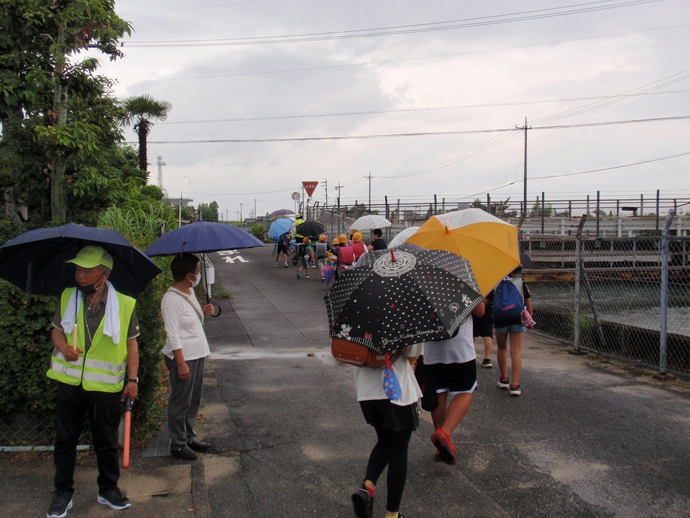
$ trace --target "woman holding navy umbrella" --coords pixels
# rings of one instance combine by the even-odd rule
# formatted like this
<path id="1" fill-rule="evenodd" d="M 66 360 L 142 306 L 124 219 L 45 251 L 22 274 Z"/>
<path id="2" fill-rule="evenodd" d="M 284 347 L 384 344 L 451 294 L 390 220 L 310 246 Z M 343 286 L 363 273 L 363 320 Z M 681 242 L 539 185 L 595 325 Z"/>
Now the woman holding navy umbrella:
<path id="1" fill-rule="evenodd" d="M 201 276 L 198 257 L 192 254 L 183 253 L 175 256 L 171 264 L 171 270 L 174 282 L 162 298 L 161 310 L 166 332 L 166 341 L 163 352 L 169 373 L 171 392 L 168 404 L 168 426 L 170 434 L 170 453 L 181 460 L 194 460 L 198 457 L 195 452 L 205 452 L 212 446 L 208 443 L 196 440 L 194 426 L 201 400 L 205 358 L 211 353 L 203 327 L 204 317 L 214 315 L 214 307 L 211 303 L 201 307 L 194 293 L 194 289 L 198 284 Z"/>

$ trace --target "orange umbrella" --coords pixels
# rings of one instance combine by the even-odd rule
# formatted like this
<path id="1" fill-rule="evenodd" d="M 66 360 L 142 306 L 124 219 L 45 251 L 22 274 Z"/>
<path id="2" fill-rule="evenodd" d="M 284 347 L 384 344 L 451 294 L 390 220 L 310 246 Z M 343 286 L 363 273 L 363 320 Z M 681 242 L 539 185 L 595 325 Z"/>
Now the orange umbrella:
<path id="1" fill-rule="evenodd" d="M 517 228 L 482 210 L 471 208 L 431 217 L 406 241 L 428 249 L 448 251 L 457 254 L 469 261 L 481 292 L 484 296 L 492 290 L 498 282 L 520 264 Z"/>

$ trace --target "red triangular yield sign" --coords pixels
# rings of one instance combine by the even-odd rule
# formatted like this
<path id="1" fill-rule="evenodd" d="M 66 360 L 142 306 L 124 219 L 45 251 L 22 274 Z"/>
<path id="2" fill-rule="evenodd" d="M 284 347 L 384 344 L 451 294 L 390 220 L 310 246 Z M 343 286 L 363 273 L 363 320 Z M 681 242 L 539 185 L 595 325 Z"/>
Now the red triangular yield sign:
<path id="1" fill-rule="evenodd" d="M 302 184 L 309 198 L 311 198 L 315 190 L 319 183 L 318 181 L 303 181 Z"/>

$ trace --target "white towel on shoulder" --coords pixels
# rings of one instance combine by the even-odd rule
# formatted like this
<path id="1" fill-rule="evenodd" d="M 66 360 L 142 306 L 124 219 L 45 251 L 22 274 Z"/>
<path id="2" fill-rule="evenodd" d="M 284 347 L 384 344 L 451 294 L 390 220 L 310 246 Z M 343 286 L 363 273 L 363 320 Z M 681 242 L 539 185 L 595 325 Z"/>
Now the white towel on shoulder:
<path id="1" fill-rule="evenodd" d="M 105 310 L 104 334 L 112 338 L 114 344 L 119 344 L 120 340 L 120 335 L 119 302 L 117 298 L 115 289 L 109 281 L 106 281 L 108 289 Z M 75 317 L 81 309 L 82 299 L 79 290 L 75 290 L 73 295 L 69 301 L 61 322 L 62 328 L 66 335 L 72 333 L 76 321 Z"/>

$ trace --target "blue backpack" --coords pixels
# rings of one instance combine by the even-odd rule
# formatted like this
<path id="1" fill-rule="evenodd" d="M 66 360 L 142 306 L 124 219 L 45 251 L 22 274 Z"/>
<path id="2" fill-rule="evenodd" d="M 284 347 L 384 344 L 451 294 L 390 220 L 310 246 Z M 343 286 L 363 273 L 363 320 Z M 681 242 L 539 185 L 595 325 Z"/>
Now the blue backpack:
<path id="1" fill-rule="evenodd" d="M 493 300 L 494 308 L 494 315 L 500 319 L 508 319 L 520 316 L 525 308 L 525 304 L 522 295 L 516 285 L 510 280 L 504 279 L 495 287 Z"/>

